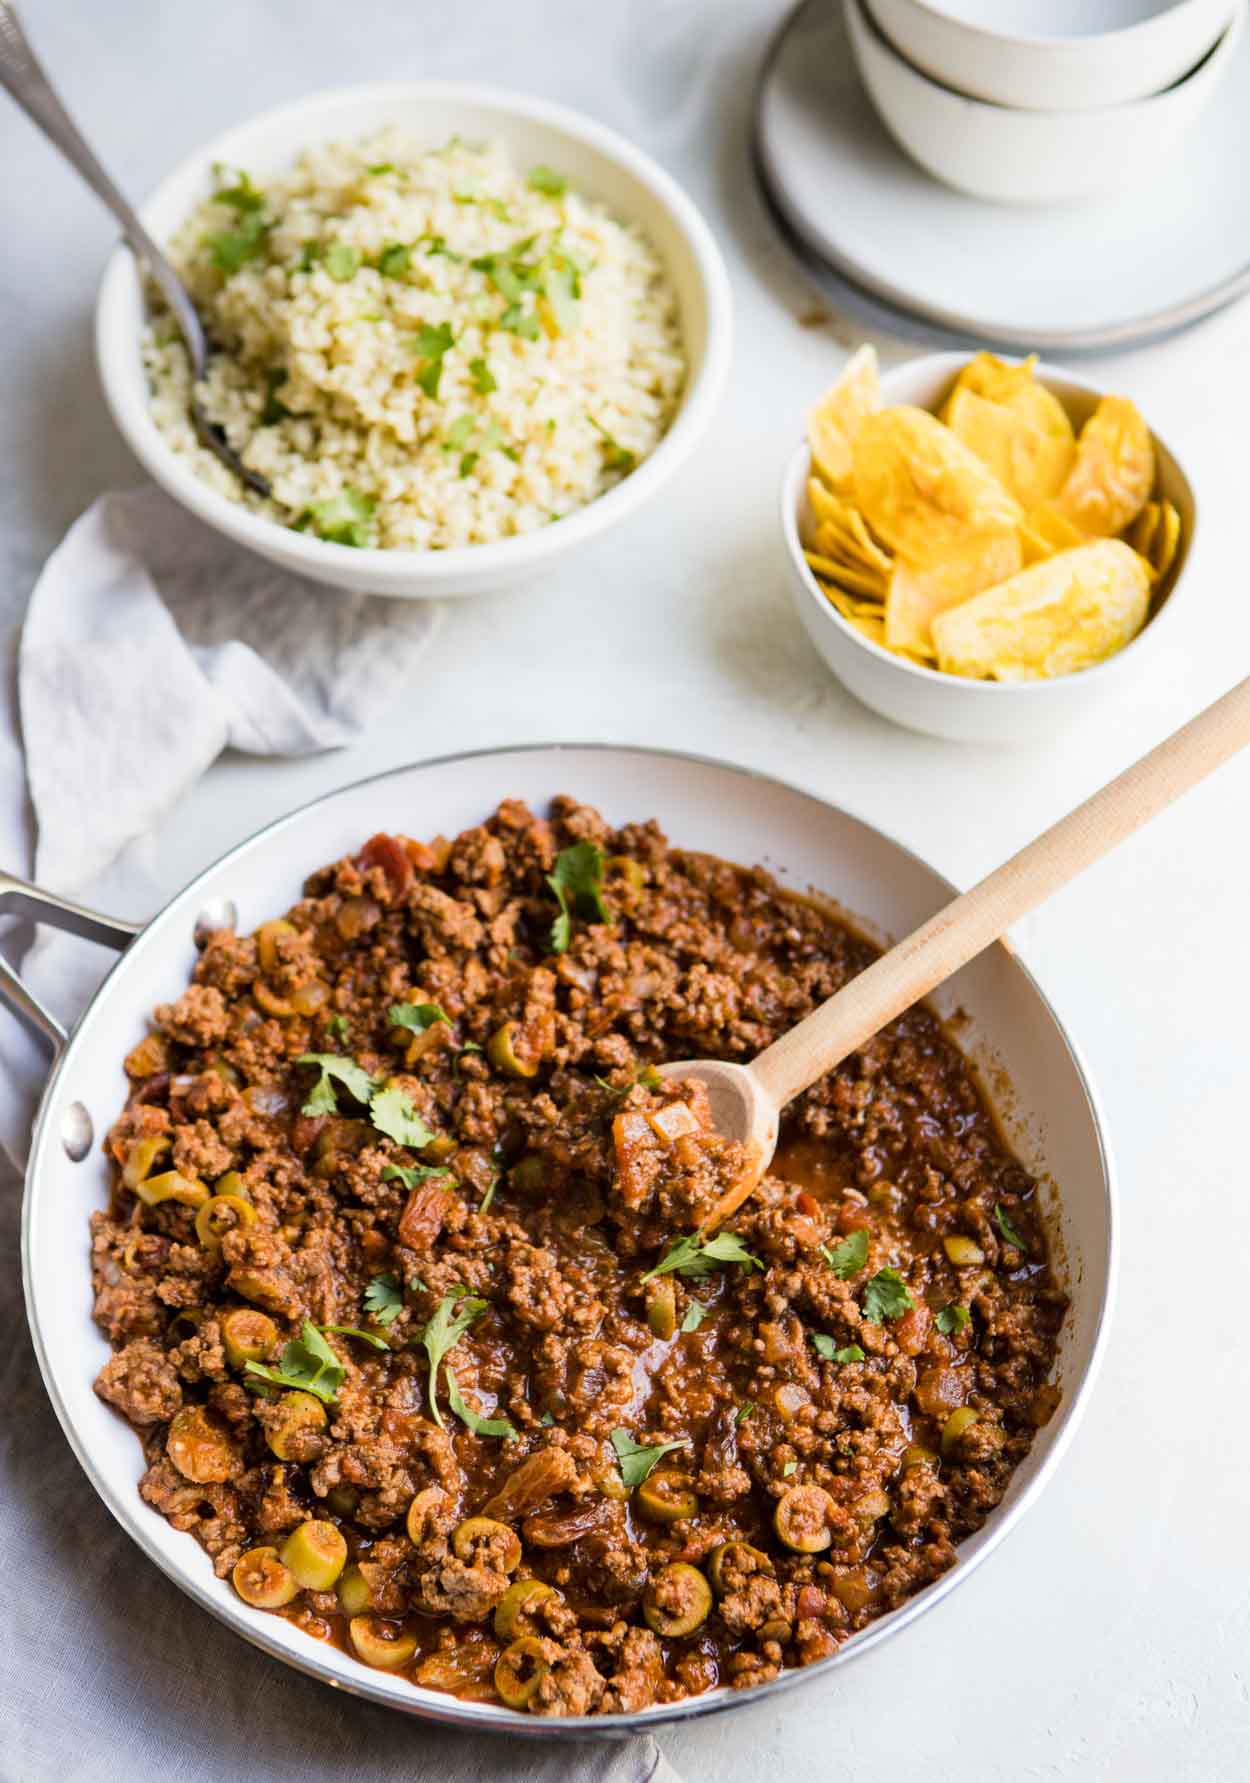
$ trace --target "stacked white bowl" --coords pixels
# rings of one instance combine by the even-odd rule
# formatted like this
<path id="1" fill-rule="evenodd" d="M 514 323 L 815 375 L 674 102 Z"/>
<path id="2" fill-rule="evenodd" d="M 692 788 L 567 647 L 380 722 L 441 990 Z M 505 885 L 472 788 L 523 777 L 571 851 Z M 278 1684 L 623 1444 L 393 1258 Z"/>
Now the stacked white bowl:
<path id="1" fill-rule="evenodd" d="M 906 152 L 935 177 L 976 197 L 1004 202 L 1049 203 L 1086 198 L 1140 182 L 1171 151 L 1199 116 L 1232 63 L 1245 25 L 1248 0 L 841 0 L 854 55 L 869 95 L 887 128 Z"/>

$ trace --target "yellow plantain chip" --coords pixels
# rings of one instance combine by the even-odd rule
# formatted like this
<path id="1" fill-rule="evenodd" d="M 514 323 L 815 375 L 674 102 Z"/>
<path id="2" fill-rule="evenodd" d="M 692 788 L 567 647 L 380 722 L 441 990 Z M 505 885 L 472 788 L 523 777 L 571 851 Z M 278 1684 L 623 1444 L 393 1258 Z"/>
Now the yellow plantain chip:
<path id="1" fill-rule="evenodd" d="M 840 377 L 809 416 L 808 437 L 813 459 L 822 476 L 834 490 L 841 490 L 849 484 L 852 466 L 851 451 L 853 441 L 864 419 L 881 408 L 877 356 L 872 345 L 862 345 L 851 358 Z"/>
<path id="2" fill-rule="evenodd" d="M 1109 539 L 1084 544 L 1022 570 L 1008 580 L 937 616 L 932 626 L 939 668 L 948 673 L 1009 683 L 1045 679 L 1087 668 L 1113 655 L 1135 636 L 1147 618 L 1152 577 L 1149 565 L 1124 541 Z"/>
<path id="3" fill-rule="evenodd" d="M 1013 413 L 1049 436 L 1072 443 L 1075 437 L 1070 420 L 1060 401 L 1034 378 L 1037 356 L 1033 354 L 1019 364 L 1008 363 L 987 352 L 980 352 L 960 371 L 942 413 L 942 419 L 947 420 L 951 404 L 958 391 L 965 390 Z"/>
<path id="4" fill-rule="evenodd" d="M 814 476 L 808 484 L 809 503 L 817 522 L 812 539 L 819 544 L 822 535 L 834 534 L 843 542 L 846 552 L 855 556 L 867 567 L 889 572 L 893 559 L 871 535 L 858 509 L 831 491 Z"/>
<path id="5" fill-rule="evenodd" d="M 822 522 L 812 530 L 808 545 L 822 555 L 847 564 L 866 574 L 871 574 L 879 580 L 883 590 L 889 563 L 884 571 L 875 561 L 870 560 L 850 532 L 829 522 Z"/>
<path id="6" fill-rule="evenodd" d="M 1151 560 L 1151 547 L 1159 527 L 1161 516 L 1160 504 L 1150 501 L 1145 505 L 1140 514 L 1127 531 L 1127 542 L 1141 555 L 1149 561 Z"/>
<path id="7" fill-rule="evenodd" d="M 885 627 L 879 616 L 848 617 L 848 622 L 871 642 L 881 647 L 885 647 Z"/>
<path id="8" fill-rule="evenodd" d="M 835 584 L 822 582 L 822 590 L 830 602 L 843 617 L 852 623 L 859 618 L 872 618 L 882 623 L 882 609 L 879 602 L 863 600 L 844 590 Z"/>
<path id="9" fill-rule="evenodd" d="M 1163 500 L 1160 505 L 1158 526 L 1152 539 L 1148 555 L 1157 577 L 1161 579 L 1165 576 L 1175 560 L 1181 534 L 1181 520 L 1178 511 L 1169 501 Z"/>
<path id="10" fill-rule="evenodd" d="M 1026 564 L 1052 556 L 1058 552 L 1073 548 L 1086 542 L 1085 535 L 1051 501 L 1029 512 L 1021 526 L 1020 531 Z"/>
<path id="11" fill-rule="evenodd" d="M 992 402 L 964 387 L 953 392 L 945 419 L 953 434 L 971 449 L 1027 511 L 1050 499 L 1062 488 L 1072 466 L 1075 450 L 1073 439 L 1047 433 L 1013 409 Z"/>
<path id="12" fill-rule="evenodd" d="M 809 566 L 818 577 L 861 596 L 873 598 L 879 602 L 884 599 L 885 589 L 884 579 L 876 572 L 868 572 L 806 549 L 804 554 Z"/>
<path id="13" fill-rule="evenodd" d="M 1088 537 L 1111 537 L 1123 531 L 1139 514 L 1150 497 L 1155 481 L 1155 454 L 1150 432 L 1136 406 L 1126 398 L 1105 395 L 1079 434 L 1075 461 L 1064 485 L 1056 498 L 1056 506 Z"/>
<path id="14" fill-rule="evenodd" d="M 1020 569 L 1023 557 L 1017 533 L 995 533 L 976 540 L 941 563 L 927 568 L 918 568 L 899 560 L 891 573 L 886 593 L 885 616 L 886 642 L 890 649 L 933 654 L 932 622 L 937 615 L 1008 579 Z"/>
<path id="15" fill-rule="evenodd" d="M 886 544 L 916 567 L 930 568 L 959 553 L 978 535 L 1008 532 L 1013 534 L 1022 517 L 1019 506 L 977 456 L 932 415 L 919 408 L 903 405 L 869 416 L 858 429 L 852 445 L 853 495 L 868 525 Z"/>

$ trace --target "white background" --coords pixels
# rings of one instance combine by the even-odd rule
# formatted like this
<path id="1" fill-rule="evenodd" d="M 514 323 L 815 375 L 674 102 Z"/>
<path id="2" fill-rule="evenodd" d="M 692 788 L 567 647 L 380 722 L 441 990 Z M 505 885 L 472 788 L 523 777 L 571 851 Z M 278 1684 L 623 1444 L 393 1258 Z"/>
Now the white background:
<path id="1" fill-rule="evenodd" d="M 674 171 L 709 216 L 730 264 L 738 318 L 731 391 L 708 448 L 651 510 L 534 591 L 451 607 L 411 689 L 352 750 L 292 765 L 224 759 L 170 822 L 162 859 L 170 890 L 240 836 L 317 792 L 420 755 L 537 739 L 618 739 L 697 749 L 776 772 L 874 819 L 966 884 L 1241 675 L 1250 638 L 1247 498 L 1250 311 L 1235 312 L 1178 341 L 1084 370 L 1139 398 L 1200 485 L 1200 547 L 1182 594 L 1193 616 L 1157 673 L 1087 727 L 1029 755 L 993 754 L 904 734 L 853 704 L 811 652 L 788 605 L 775 510 L 779 474 L 805 408 L 835 373 L 856 332 L 836 317 L 811 327 L 813 300 L 773 241 L 752 191 L 745 148 L 752 76 L 780 9 L 774 0 L 611 0 L 605 5 L 486 0 L 458 8 L 406 0 L 24 1 L 26 23 L 86 130 L 126 188 L 142 195 L 185 150 L 252 112 L 330 83 L 418 75 L 488 79 L 563 100 L 623 131 Z M 1246 1410 L 1250 1191 L 1245 1157 L 1249 760 L 1233 765 L 1024 926 L 1020 945 L 1082 1044 L 1105 1103 L 1123 1191 L 1123 1274 L 1118 1316 L 1103 1376 L 1067 1465 L 1008 1546 L 938 1613 L 834 1682 L 661 1739 L 684 1777 L 984 1780 L 1007 1778 L 1221 1779 L 1246 1776 L 1250 1758 L 1250 1440 Z M 34 131 L 0 100 L 0 607 L 15 620 L 43 557 L 94 495 L 138 477 L 104 413 L 89 356 L 88 309 L 113 228 Z M 913 350 L 902 337 L 879 343 L 888 358 Z"/>

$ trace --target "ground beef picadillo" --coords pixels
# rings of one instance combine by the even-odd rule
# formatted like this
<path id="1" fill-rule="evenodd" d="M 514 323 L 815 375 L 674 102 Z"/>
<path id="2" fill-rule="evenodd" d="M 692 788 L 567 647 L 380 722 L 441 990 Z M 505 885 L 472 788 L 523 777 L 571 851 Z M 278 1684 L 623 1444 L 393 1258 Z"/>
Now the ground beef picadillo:
<path id="1" fill-rule="evenodd" d="M 109 1208 L 92 1219 L 96 1319 L 114 1348 L 96 1390 L 136 1427 L 147 1457 L 142 1497 L 195 1538 L 242 1596 L 423 1685 L 548 1716 L 633 1711 L 815 1661 L 942 1573 L 995 1504 L 1057 1398 L 1048 1382 L 1066 1301 L 1052 1278 L 1032 1180 L 1007 1151 L 960 1052 L 925 1009 L 912 1009 L 789 1108 L 774 1168 L 706 1255 L 698 1226 L 735 1165 L 697 1085 L 657 1078 L 655 1064 L 688 1056 L 751 1057 L 862 968 L 875 951 L 818 905 L 783 891 L 762 871 L 671 849 L 653 822 L 611 830 L 594 810 L 560 797 L 544 819 L 514 800 L 452 842 L 381 835 L 309 879 L 303 900 L 254 935 L 212 934 L 188 987 L 126 1059 L 131 1095 L 106 1144 L 115 1169 Z"/>

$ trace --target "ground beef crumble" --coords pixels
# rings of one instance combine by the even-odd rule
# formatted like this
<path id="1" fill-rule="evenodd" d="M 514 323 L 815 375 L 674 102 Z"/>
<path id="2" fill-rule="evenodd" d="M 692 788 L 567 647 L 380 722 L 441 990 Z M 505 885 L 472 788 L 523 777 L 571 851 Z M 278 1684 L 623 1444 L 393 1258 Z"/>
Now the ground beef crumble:
<path id="1" fill-rule="evenodd" d="M 815 903 L 785 893 L 762 871 L 671 849 L 653 822 L 612 831 L 597 812 L 562 796 L 543 819 L 515 800 L 452 842 L 383 835 L 310 878 L 296 907 L 247 938 L 223 930 L 206 939 L 193 980 L 126 1055 L 131 1094 L 106 1143 L 114 1174 L 110 1206 L 91 1220 L 96 1319 L 115 1350 L 95 1384 L 144 1441 L 146 1502 L 202 1542 L 222 1577 L 288 1582 L 278 1613 L 426 1686 L 551 1716 L 635 1711 L 726 1684 L 743 1688 L 823 1657 L 957 1562 L 957 1546 L 994 1508 L 1058 1396 L 1047 1383 L 1067 1302 L 1051 1276 L 1033 1181 L 1007 1151 L 961 1054 L 927 1011 L 913 1008 L 789 1108 L 773 1169 L 731 1223 L 735 1254 L 649 1275 L 677 1240 L 694 1232 L 742 1161 L 714 1131 L 701 1087 L 656 1076 L 655 1065 L 684 1056 L 750 1057 L 862 969 L 875 951 Z M 558 952 L 551 871 L 575 847 L 596 888 L 570 896 L 568 945 Z M 310 1519 L 338 1545 L 337 1580 L 287 1571 Z"/>

